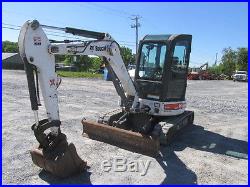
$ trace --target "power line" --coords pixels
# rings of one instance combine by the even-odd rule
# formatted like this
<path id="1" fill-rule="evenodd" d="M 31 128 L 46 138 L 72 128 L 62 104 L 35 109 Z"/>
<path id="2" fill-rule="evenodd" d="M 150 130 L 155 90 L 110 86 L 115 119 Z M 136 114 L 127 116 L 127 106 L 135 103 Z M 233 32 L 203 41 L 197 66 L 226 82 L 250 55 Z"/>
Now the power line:
<path id="1" fill-rule="evenodd" d="M 46 30 L 46 34 L 52 36 L 63 37 L 66 38 L 64 37 L 68 38 L 75 39 L 81 39 L 77 37 L 63 35 L 59 35 L 55 33 L 47 31 Z M 7 29 L 13 30 L 20 31 L 20 28 L 16 28 L 12 27 L 2 26 L 2 28 Z"/>
<path id="2" fill-rule="evenodd" d="M 114 14 L 117 18 L 117 16 L 121 18 L 123 18 L 127 20 L 127 19 L 132 15 L 128 13 L 124 13 L 129 15 L 125 16 L 123 13 L 122 15 L 120 10 L 118 10 L 104 6 L 96 4 L 94 4 L 91 2 L 86 2 L 83 6 L 83 4 L 76 5 L 75 2 L 73 5 L 78 7 L 76 8 L 82 7 L 87 8 L 84 6 L 88 6 L 92 8 L 96 8 L 95 9 L 99 14 L 99 12 L 103 12 L 103 13 L 107 14 L 107 12 L 110 14 Z M 127 36 L 131 37 L 131 34 L 125 33 L 127 34 L 123 33 L 119 33 L 119 35 Z M 112 11 L 109 10 L 113 9 L 112 10 Z"/>
<path id="3" fill-rule="evenodd" d="M 47 35 L 52 36 L 60 37 L 65 38 L 78 39 L 78 38 L 68 36 L 55 34 L 51 33 L 47 33 Z M 7 29 L 18 31 L 21 30 L 16 28 L 10 27 L 2 26 L 2 28 Z M 135 46 L 132 44 L 120 43 L 120 45 L 127 46 Z M 89 39 L 88 41 L 90 41 Z"/>
<path id="4" fill-rule="evenodd" d="M 144 22 L 146 22 L 150 24 L 150 28 L 153 28 L 155 30 L 157 29 L 158 31 L 161 31 L 160 27 L 159 27 L 159 25 L 155 24 L 155 22 L 151 22 L 151 21 L 149 21 L 149 19 L 144 17 L 142 19 Z M 157 21 L 156 21 L 157 22 Z"/>
<path id="5" fill-rule="evenodd" d="M 115 8 L 111 8 L 103 5 L 91 2 L 87 2 L 84 4 L 78 4 L 77 7 L 81 6 L 84 7 L 83 5 L 89 5 L 93 7 L 93 6 L 99 9 L 99 10 L 103 10 L 107 12 L 115 14 L 126 19 L 127 19 L 133 15 L 131 12 L 130 14 L 130 12 Z M 14 14 L 21 15 L 22 16 L 31 18 L 36 19 L 36 17 L 34 17 L 34 15 L 27 14 L 26 12 L 24 13 L 16 11 L 3 10 L 3 13 Z M 42 18 L 43 20 L 47 20 L 54 23 L 58 23 L 66 25 L 65 24 L 65 22 L 61 22 L 60 20 L 57 20 L 46 17 L 43 16 Z M 157 25 L 145 18 L 143 18 L 144 21 L 149 23 L 155 30 L 155 28 L 159 28 L 158 25 Z M 83 27 L 81 26 L 76 26 L 76 25 L 73 27 Z M 75 5 L 75 4 L 76 3 L 72 4 Z"/>
<path id="6" fill-rule="evenodd" d="M 105 10 L 109 12 L 110 13 L 115 13 L 122 17 L 127 18 L 125 19 L 129 18 L 127 17 L 128 15 L 130 19 L 131 16 L 134 16 L 134 14 L 128 12 L 123 10 L 112 8 L 105 6 L 95 3 L 91 2 L 88 2 L 89 5 L 94 6 L 100 9 L 100 8 Z M 157 25 L 152 22 L 148 20 L 150 19 L 144 18 L 143 19 L 144 21 L 149 23 L 151 26 L 152 27 L 155 29 L 155 28 L 159 29 L 158 25 Z M 110 12 L 111 11 L 113 12 Z"/>
<path id="7" fill-rule="evenodd" d="M 132 14 L 123 10 L 119 10 L 114 8 L 107 7 L 96 3 L 91 2 L 87 2 L 88 4 L 99 8 L 104 9 L 110 13 L 111 10 L 113 12 L 111 13 L 116 13 L 121 15 L 122 14 L 128 16 L 131 16 Z M 125 17 L 127 18 L 129 17 Z"/>
<path id="8" fill-rule="evenodd" d="M 44 28 L 45 32 L 47 32 L 59 34 L 67 34 L 71 35 L 68 33 L 63 32 L 51 31 L 51 29 L 45 28 Z M 21 28 L 21 26 L 17 25 L 10 24 L 4 23 L 1 24 L 14 27 Z M 76 38 L 78 38 L 77 36 Z M 48 30 L 50 31 L 47 31 Z"/>
<path id="9" fill-rule="evenodd" d="M 28 16 L 28 19 L 37 19 L 37 18 L 33 16 L 35 15 L 32 15 L 24 13 L 13 11 L 8 11 L 4 10 L 1 12 L 9 14 L 13 14 L 20 15 L 27 18 Z M 49 18 L 42 16 L 41 20 L 42 19 L 43 20 L 47 20 L 56 24 L 57 25 L 62 24 L 60 25 L 64 24 L 62 25 L 68 25 L 64 22 L 63 22 Z M 76 25 L 72 25 L 72 27 L 81 27 L 83 26 Z"/>
<path id="10" fill-rule="evenodd" d="M 10 27 L 2 26 L 2 28 L 7 29 L 19 31 L 21 30 L 16 28 Z M 47 33 L 47 35 L 60 37 L 64 37 L 65 39 L 65 36 L 55 34 Z M 78 38 L 69 37 L 69 38 L 76 39 Z"/>
<path id="11" fill-rule="evenodd" d="M 21 26 L 13 25 L 13 24 L 1 23 L 4 25 L 17 27 L 21 28 Z"/>
<path id="12" fill-rule="evenodd" d="M 119 10 L 113 9 L 115 8 L 110 8 L 105 6 L 100 5 L 91 3 L 90 2 L 87 4 L 84 5 L 89 5 L 93 7 L 94 6 L 102 10 L 106 10 L 106 12 L 109 11 L 109 14 L 111 9 L 112 9 L 112 12 L 111 13 L 116 13 L 116 15 L 120 14 L 121 13 L 125 14 L 130 15 L 132 15 L 127 12 L 125 13 L 125 11 Z M 12 14 L 20 15 L 24 17 L 28 17 L 30 19 L 35 19 L 37 18 L 33 16 L 35 15 L 31 15 L 29 14 L 16 11 L 3 10 L 3 13 Z M 43 20 L 47 20 L 54 23 L 54 24 L 56 23 L 60 23 L 60 25 L 63 24 L 65 25 L 65 22 L 63 22 L 49 18 L 43 16 L 42 18 Z M 83 26 L 72 25 L 72 27 L 81 27 Z M 84 7 L 83 4 L 78 4 L 77 7 L 81 6 Z M 124 15 L 119 15 L 122 16 L 124 17 Z M 93 28 L 89 28 L 92 29 L 93 31 Z M 76 3 L 72 4 L 75 5 L 75 4 Z M 128 18 L 127 16 L 126 19 Z"/>
<path id="13" fill-rule="evenodd" d="M 58 32 L 52 31 L 45 31 L 47 35 L 61 37 L 75 39 L 80 39 L 78 40 L 82 39 L 80 37 L 72 36 L 67 36 L 70 35 L 69 33 Z M 12 24 L 4 23 L 1 24 L 5 25 L 7 26 L 2 26 L 2 28 L 13 30 L 19 31 L 21 27 L 22 26 Z M 134 42 L 126 41 L 117 41 L 121 44 L 120 45 L 130 46 L 134 46 L 136 45 L 132 44 Z M 86 38 L 83 40 L 87 40 L 89 41 L 92 39 L 88 39 Z M 13 28 L 16 27 L 18 28 Z M 68 34 L 68 35 L 64 35 L 67 34 Z"/>
<path id="14" fill-rule="evenodd" d="M 47 33 L 47 35 L 52 36 L 60 37 L 64 38 L 77 39 L 79 38 L 77 38 L 68 36 L 55 34 L 49 33 Z M 21 30 L 16 28 L 10 27 L 2 26 L 2 28 L 7 29 L 18 31 Z M 121 46 L 126 46 L 131 47 L 136 46 L 132 44 L 120 43 Z M 89 39 L 88 41 L 90 41 Z"/>
<path id="15" fill-rule="evenodd" d="M 21 30 L 16 28 L 10 27 L 2 26 L 2 28 L 6 29 L 15 30 Z"/>

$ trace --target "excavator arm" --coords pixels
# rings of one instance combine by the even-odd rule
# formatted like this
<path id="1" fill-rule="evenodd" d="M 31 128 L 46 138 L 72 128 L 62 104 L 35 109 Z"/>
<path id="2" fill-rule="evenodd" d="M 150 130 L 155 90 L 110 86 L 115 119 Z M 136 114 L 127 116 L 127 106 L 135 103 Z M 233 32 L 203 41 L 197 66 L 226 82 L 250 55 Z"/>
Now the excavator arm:
<path id="1" fill-rule="evenodd" d="M 118 43 L 108 34 L 71 28 L 61 28 L 43 25 L 40 25 L 38 21 L 34 20 L 35 21 L 28 21 L 22 26 L 18 40 L 19 50 L 24 63 L 28 82 L 28 86 L 30 95 L 31 107 L 34 112 L 35 118 L 35 123 L 32 127 L 36 138 L 40 144 L 38 149 L 31 151 L 31 155 L 34 163 L 56 175 L 64 177 L 70 175 L 75 172 L 83 170 L 86 163 L 80 159 L 76 152 L 75 147 L 71 144 L 69 145 L 66 140 L 66 136 L 61 132 L 60 127 L 61 123 L 59 115 L 58 100 L 58 94 L 57 89 L 60 84 L 61 80 L 57 75 L 55 69 L 55 55 L 93 55 L 103 57 L 110 66 L 117 81 L 113 81 L 118 92 L 122 99 L 130 102 L 129 110 L 135 109 L 138 98 L 135 87 L 127 71 L 121 56 Z M 97 39 L 90 41 L 86 41 L 79 43 L 51 43 L 44 32 L 43 28 L 55 29 L 64 31 L 72 34 Z M 40 103 L 39 88 L 40 86 L 47 114 L 47 119 L 39 120 L 38 111 Z M 61 163 L 69 163 L 67 164 L 60 164 L 54 159 L 57 159 L 58 155 L 61 155 Z M 49 129 L 50 130 L 49 134 L 44 132 Z M 67 165 L 67 167 L 62 169 L 62 165 Z"/>

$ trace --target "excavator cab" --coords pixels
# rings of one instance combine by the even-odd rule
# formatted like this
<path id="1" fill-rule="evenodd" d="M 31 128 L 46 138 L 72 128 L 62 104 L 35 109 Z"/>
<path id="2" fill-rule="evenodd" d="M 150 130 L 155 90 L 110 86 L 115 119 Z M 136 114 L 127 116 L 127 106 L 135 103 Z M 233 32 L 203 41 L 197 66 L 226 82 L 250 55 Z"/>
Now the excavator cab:
<path id="1" fill-rule="evenodd" d="M 139 112 L 116 111 L 107 113 L 100 117 L 97 124 L 90 122 L 83 121 L 85 128 L 85 132 L 89 137 L 116 145 L 122 145 L 127 144 L 123 148 L 149 155 L 157 155 L 159 150 L 159 144 L 169 144 L 177 133 L 186 126 L 193 123 L 194 115 L 192 111 L 185 110 L 186 104 L 185 97 L 187 82 L 187 78 L 191 47 L 192 35 L 180 34 L 182 35 L 146 35 L 140 42 L 136 66 L 134 81 L 137 92 L 139 97 L 138 108 L 140 108 Z M 108 128 L 105 124 L 109 124 Z M 119 143 L 113 143 L 119 141 Z"/>
<path id="2" fill-rule="evenodd" d="M 189 61 L 191 49 L 191 45 L 192 35 L 181 35 L 146 35 L 140 43 L 135 74 L 135 81 L 138 88 L 139 98 L 149 100 L 153 100 L 163 102 L 185 101 L 185 96 L 187 81 L 187 77 Z"/>

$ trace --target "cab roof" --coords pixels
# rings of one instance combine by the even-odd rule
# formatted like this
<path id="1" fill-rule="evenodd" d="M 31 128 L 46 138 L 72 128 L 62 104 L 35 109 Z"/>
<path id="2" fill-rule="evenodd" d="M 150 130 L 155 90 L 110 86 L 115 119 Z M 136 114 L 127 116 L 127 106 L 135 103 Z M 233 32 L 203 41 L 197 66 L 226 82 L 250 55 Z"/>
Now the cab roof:
<path id="1" fill-rule="evenodd" d="M 145 40 L 164 40 L 164 41 L 168 40 L 171 36 L 171 34 L 166 34 L 164 35 L 147 35 L 142 39 Z"/>

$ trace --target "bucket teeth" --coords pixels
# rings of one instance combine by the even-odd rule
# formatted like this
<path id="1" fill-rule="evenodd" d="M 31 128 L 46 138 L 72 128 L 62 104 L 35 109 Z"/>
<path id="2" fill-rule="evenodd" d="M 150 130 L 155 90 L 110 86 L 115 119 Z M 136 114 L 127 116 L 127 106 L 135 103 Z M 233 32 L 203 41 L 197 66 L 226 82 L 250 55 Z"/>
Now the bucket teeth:
<path id="1" fill-rule="evenodd" d="M 93 139 L 114 145 L 130 151 L 141 153 L 146 155 L 155 157 L 158 155 L 160 147 L 160 143 L 158 138 L 153 138 L 152 136 L 148 135 L 143 135 L 140 133 L 135 132 L 103 124 L 92 121 L 82 120 L 83 128 L 83 135 Z"/>
<path id="2" fill-rule="evenodd" d="M 86 169 L 87 165 L 87 163 L 80 158 L 77 153 L 74 144 L 70 143 L 66 148 L 63 153 L 59 153 L 56 157 L 55 152 L 52 157 L 48 158 L 48 153 L 46 153 L 40 148 L 35 148 L 30 151 L 33 163 L 38 166 L 49 172 L 55 176 L 62 178 L 65 178 L 82 172 Z"/>

